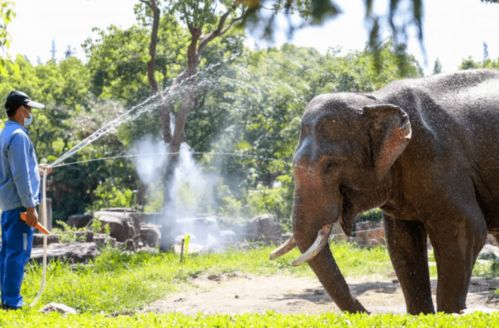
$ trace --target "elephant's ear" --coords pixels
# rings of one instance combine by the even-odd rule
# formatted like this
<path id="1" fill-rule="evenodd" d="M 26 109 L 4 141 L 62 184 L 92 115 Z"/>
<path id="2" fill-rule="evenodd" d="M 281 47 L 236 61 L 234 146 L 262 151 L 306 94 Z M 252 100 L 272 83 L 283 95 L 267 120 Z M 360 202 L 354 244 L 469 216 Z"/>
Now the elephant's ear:
<path id="1" fill-rule="evenodd" d="M 367 106 L 363 108 L 363 115 L 367 117 L 369 126 L 369 131 L 371 139 L 371 152 L 374 164 L 376 175 L 379 180 L 383 179 L 391 167 L 404 150 L 410 140 L 412 132 L 411 125 L 407 113 L 397 106 L 389 104 L 381 104 L 377 105 Z"/>

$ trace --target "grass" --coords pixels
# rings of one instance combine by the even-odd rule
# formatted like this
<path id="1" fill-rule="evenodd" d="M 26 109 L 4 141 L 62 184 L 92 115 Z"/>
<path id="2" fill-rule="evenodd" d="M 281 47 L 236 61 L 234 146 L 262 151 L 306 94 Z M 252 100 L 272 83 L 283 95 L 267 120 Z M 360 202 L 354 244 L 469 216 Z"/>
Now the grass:
<path id="1" fill-rule="evenodd" d="M 273 248 L 265 247 L 246 251 L 230 250 L 224 253 L 190 256 L 185 263 L 180 263 L 178 256 L 171 253 L 155 254 L 142 253 L 130 255 L 111 249 L 106 250 L 92 263 L 88 265 L 71 266 L 60 262 L 54 262 L 49 265 L 47 273 L 47 286 L 39 304 L 53 302 L 63 303 L 83 312 L 98 313 L 102 311 L 106 313 L 123 312 L 139 308 L 176 290 L 189 284 L 190 280 L 202 273 L 217 274 L 233 272 L 241 272 L 266 275 L 279 272 L 300 275 L 313 275 L 308 266 L 293 267 L 288 263 L 299 254 L 296 250 L 276 261 L 269 261 L 268 256 Z M 383 274 L 391 269 L 387 253 L 383 248 L 361 249 L 346 243 L 333 245 L 336 259 L 346 276 L 357 276 L 376 273 Z M 40 284 L 41 268 L 37 265 L 32 265 L 28 269 L 22 292 L 28 304 L 35 296 Z"/>
<path id="2" fill-rule="evenodd" d="M 149 313 L 113 317 L 119 314 L 133 313 L 149 303 L 163 297 L 167 294 L 188 287 L 191 280 L 201 274 L 217 274 L 237 272 L 265 275 L 280 273 L 297 275 L 314 276 L 308 266 L 292 267 L 289 262 L 299 254 L 297 250 L 275 261 L 268 261 L 268 255 L 274 249 L 270 247 L 260 247 L 246 251 L 232 250 L 219 254 L 209 254 L 189 257 L 184 263 L 180 263 L 178 256 L 171 253 L 153 254 L 142 253 L 130 255 L 111 249 L 106 250 L 90 264 L 73 266 L 59 262 L 53 262 L 48 266 L 47 285 L 39 305 L 16 312 L 8 312 L 0 311 L 0 326 L 19 327 L 93 327 L 176 326 L 260 327 L 267 326 L 263 322 L 271 322 L 273 327 L 302 326 L 340 326 L 353 325 L 356 321 L 361 326 L 386 326 L 380 324 L 380 318 L 390 317 L 387 327 L 405 326 L 411 327 L 416 325 L 412 316 L 379 315 L 365 317 L 333 314 L 321 316 L 311 316 L 297 315 L 285 316 L 273 313 L 263 315 L 253 314 L 245 316 L 196 316 L 170 315 Z M 393 271 L 387 252 L 383 247 L 363 249 L 347 243 L 336 243 L 331 246 L 339 267 L 348 278 L 374 274 L 387 275 Z M 22 292 L 28 305 L 40 287 L 41 268 L 37 265 L 29 265 Z M 65 317 L 55 314 L 44 315 L 37 312 L 42 305 L 51 302 L 63 303 L 78 310 L 81 314 Z M 442 320 L 455 323 L 451 326 L 470 326 L 462 323 L 472 319 L 456 319 L 451 316 L 443 317 L 430 316 L 421 318 L 431 326 L 441 326 Z M 484 266 L 478 270 L 481 275 L 494 275 Z M 492 315 L 489 319 L 499 323 L 499 315 Z"/>
<path id="3" fill-rule="evenodd" d="M 270 247 L 259 247 L 247 251 L 231 250 L 218 254 L 208 254 L 197 256 L 190 256 L 184 263 L 180 263 L 178 256 L 171 253 L 153 254 L 142 253 L 130 255 L 108 248 L 92 264 L 73 266 L 59 262 L 53 262 L 49 265 L 47 273 L 47 284 L 40 303 L 59 302 L 75 308 L 80 312 L 101 313 L 125 312 L 138 309 L 151 302 L 188 285 L 191 280 L 202 273 L 211 274 L 218 274 L 234 272 L 241 272 L 264 275 L 278 273 L 314 276 L 307 264 L 295 268 L 289 264 L 300 253 L 296 250 L 285 256 L 274 261 L 268 261 L 268 255 L 274 249 Z M 337 243 L 332 245 L 335 258 L 344 275 L 348 277 L 356 277 L 374 274 L 387 275 L 393 272 L 387 251 L 381 247 L 367 249 L 357 247 L 348 243 Z M 37 265 L 30 265 L 21 291 L 25 298 L 25 302 L 29 304 L 39 289 L 42 269 Z M 479 264 L 474 272 L 480 275 L 490 276 L 491 272 L 487 265 Z M 431 267 L 433 277 L 436 273 L 436 267 Z"/>
<path id="4" fill-rule="evenodd" d="M 484 314 L 480 313 L 458 316 L 448 314 L 424 315 L 417 316 L 386 314 L 371 315 L 361 314 L 336 314 L 332 313 L 317 315 L 290 314 L 285 315 L 269 312 L 263 314 L 221 315 L 201 315 L 191 316 L 180 314 L 159 314 L 151 313 L 112 317 L 101 314 L 62 315 L 53 313 L 49 314 L 44 314 L 33 312 L 8 312 L 0 315 L 0 327 L 21 327 L 25 328 L 34 327 L 38 328 L 43 327 L 59 328 L 74 327 L 171 327 L 236 327 L 241 328 L 252 327 L 256 328 L 279 327 L 374 327 L 460 327 L 486 328 L 499 326 L 499 313 Z"/>

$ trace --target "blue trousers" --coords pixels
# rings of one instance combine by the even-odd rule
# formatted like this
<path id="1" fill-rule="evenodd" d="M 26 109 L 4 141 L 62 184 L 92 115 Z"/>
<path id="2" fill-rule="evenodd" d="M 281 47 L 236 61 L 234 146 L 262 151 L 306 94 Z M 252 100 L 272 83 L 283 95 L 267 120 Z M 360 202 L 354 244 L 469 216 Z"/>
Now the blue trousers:
<path id="1" fill-rule="evenodd" d="M 2 212 L 1 218 L 2 236 L 2 241 L 0 253 L 0 279 L 1 297 L 2 303 L 14 308 L 20 308 L 23 304 L 23 300 L 20 294 L 22 281 L 24 274 L 24 268 L 30 257 L 33 237 L 33 229 L 20 219 L 20 213 L 27 210 L 24 207 Z"/>

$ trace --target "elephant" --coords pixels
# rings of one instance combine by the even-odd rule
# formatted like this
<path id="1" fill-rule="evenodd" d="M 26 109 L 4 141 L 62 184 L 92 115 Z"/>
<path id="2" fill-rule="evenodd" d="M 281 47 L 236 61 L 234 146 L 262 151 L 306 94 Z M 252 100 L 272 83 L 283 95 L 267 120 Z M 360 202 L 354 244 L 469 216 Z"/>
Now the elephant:
<path id="1" fill-rule="evenodd" d="M 293 236 L 271 254 L 271 259 L 279 257 L 297 246 L 302 253 L 292 264 L 308 263 L 328 293 L 341 310 L 351 312 L 367 312 L 360 302 L 353 296 L 333 257 L 328 241 L 332 226 L 337 221 L 349 236 L 356 217 L 364 211 L 374 208 L 382 209 L 387 249 L 405 299 L 407 313 L 414 314 L 436 312 L 431 295 L 427 245 L 428 239 L 433 247 L 437 270 L 436 310 L 440 312 L 459 313 L 466 309 L 466 297 L 474 263 L 486 240 L 488 231 L 499 241 L 499 70 L 470 70 L 421 78 L 396 81 L 376 91 L 368 93 L 335 93 L 318 95 L 309 102 L 301 119 L 299 142 L 293 158 L 294 192 L 292 215 Z"/>

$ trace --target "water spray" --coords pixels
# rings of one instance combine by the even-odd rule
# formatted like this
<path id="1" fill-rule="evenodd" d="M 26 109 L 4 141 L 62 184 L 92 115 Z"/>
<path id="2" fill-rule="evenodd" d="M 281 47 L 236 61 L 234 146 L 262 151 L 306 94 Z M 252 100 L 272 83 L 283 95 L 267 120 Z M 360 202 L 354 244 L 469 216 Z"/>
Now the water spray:
<path id="1" fill-rule="evenodd" d="M 165 102 L 173 100 L 175 96 L 181 96 L 181 88 L 184 84 L 192 81 L 202 74 L 211 70 L 235 59 L 240 54 L 235 54 L 223 62 L 211 65 L 186 79 L 180 82 L 172 92 L 172 87 L 167 87 L 162 91 L 154 94 L 140 103 L 106 124 L 84 139 L 68 151 L 64 153 L 52 163 L 45 166 L 42 172 L 42 191 L 41 214 L 43 221 L 42 225 L 46 227 L 48 223 L 47 214 L 46 179 L 50 169 L 63 165 L 62 163 L 82 149 L 109 133 L 119 126 L 126 122 L 134 120 L 143 114 L 157 108 L 157 101 Z M 30 305 L 32 307 L 38 302 L 43 292 L 46 283 L 47 255 L 48 246 L 47 234 L 43 234 L 43 253 L 42 278 L 40 288 L 35 298 Z"/>

